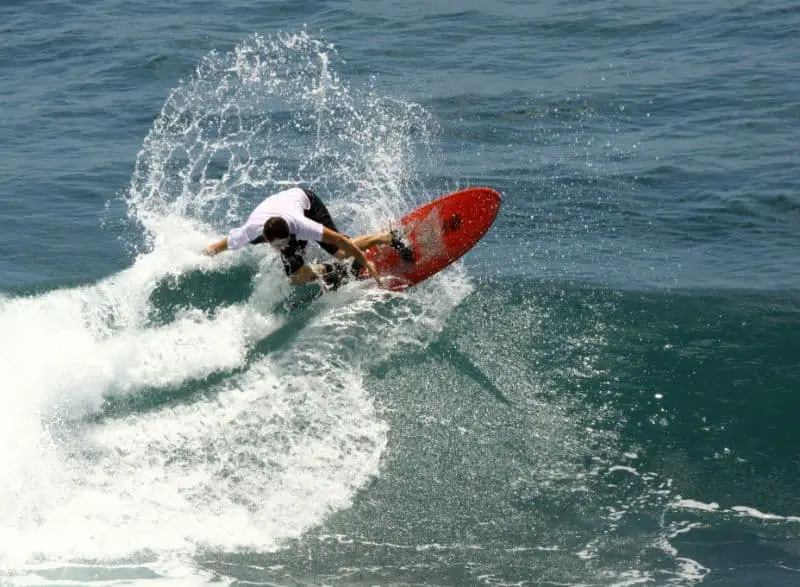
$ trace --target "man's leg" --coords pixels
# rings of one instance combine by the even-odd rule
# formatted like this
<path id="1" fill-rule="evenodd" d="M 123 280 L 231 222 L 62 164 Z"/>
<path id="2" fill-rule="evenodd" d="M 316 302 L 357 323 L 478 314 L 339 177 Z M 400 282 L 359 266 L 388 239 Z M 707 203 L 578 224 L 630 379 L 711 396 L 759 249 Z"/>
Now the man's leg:
<path id="1" fill-rule="evenodd" d="M 285 273 L 292 285 L 299 285 L 311 281 L 317 277 L 314 271 L 304 260 L 303 255 L 306 245 L 306 241 L 298 241 L 294 235 L 292 235 L 287 246 L 280 253 Z"/>
<path id="2" fill-rule="evenodd" d="M 371 247 L 378 245 L 390 245 L 392 241 L 392 233 L 388 230 L 387 232 L 375 233 L 359 236 L 351 239 L 354 245 L 361 250 L 365 251 Z M 335 256 L 340 260 L 345 258 L 346 254 L 342 250 L 337 250 Z"/>
<path id="3" fill-rule="evenodd" d="M 371 247 L 378 245 L 387 245 L 397 250 L 401 258 L 408 263 L 414 263 L 414 253 L 401 231 L 397 231 L 393 230 L 379 233 L 374 233 L 353 238 L 352 241 L 360 250 L 365 251 Z M 337 250 L 334 254 L 338 259 L 342 259 L 346 256 L 343 251 Z"/>
<path id="4" fill-rule="evenodd" d="M 312 190 L 305 190 L 310 202 L 310 209 L 304 214 L 309 218 L 335 232 L 339 232 L 327 208 L 320 198 L 311 191 Z M 392 237 L 390 232 L 383 232 L 364 235 L 352 239 L 356 247 L 363 251 L 373 246 L 380 244 L 390 244 Z M 345 254 L 335 246 L 325 243 L 319 243 L 322 248 L 339 259 L 345 258 Z"/>
<path id="5" fill-rule="evenodd" d="M 289 279 L 292 285 L 299 285 L 320 279 L 322 280 L 327 288 L 331 290 L 336 290 L 342 283 L 348 279 L 348 266 L 340 263 L 334 263 L 332 264 L 306 264 L 290 275 Z"/>
<path id="6" fill-rule="evenodd" d="M 324 272 L 325 268 L 323 264 L 313 264 L 315 265 L 304 264 L 304 265 L 292 273 L 289 277 L 290 283 L 293 285 L 301 285 L 315 280 Z"/>
<path id="7" fill-rule="evenodd" d="M 378 232 L 359 236 L 352 239 L 355 246 L 363 251 L 378 245 L 388 245 L 397 250 L 403 260 L 409 263 L 414 262 L 414 254 L 400 230 Z M 309 218 L 336 232 L 339 232 L 325 204 L 310 190 L 305 190 L 310 202 L 310 209 L 304 214 Z M 348 256 L 336 246 L 326 243 L 319 243 L 322 248 L 339 260 L 344 260 Z M 357 274 L 359 269 L 355 269 L 353 273 Z"/>
<path id="8" fill-rule="evenodd" d="M 347 266 L 339 263 L 333 264 L 309 264 L 305 262 L 303 255 L 306 245 L 306 241 L 297 241 L 293 235 L 288 245 L 281 252 L 281 257 L 286 275 L 292 285 L 296 286 L 322 279 L 328 288 L 336 289 L 347 275 Z"/>

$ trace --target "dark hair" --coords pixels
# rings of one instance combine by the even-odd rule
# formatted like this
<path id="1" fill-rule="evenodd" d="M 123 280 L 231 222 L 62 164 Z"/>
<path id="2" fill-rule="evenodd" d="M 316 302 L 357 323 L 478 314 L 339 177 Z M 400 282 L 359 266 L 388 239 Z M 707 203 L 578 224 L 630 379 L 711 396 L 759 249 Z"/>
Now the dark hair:
<path id="1" fill-rule="evenodd" d="M 277 217 L 272 217 L 267 220 L 264 225 L 263 232 L 264 239 L 269 242 L 273 240 L 287 238 L 290 236 L 288 224 L 283 218 Z"/>

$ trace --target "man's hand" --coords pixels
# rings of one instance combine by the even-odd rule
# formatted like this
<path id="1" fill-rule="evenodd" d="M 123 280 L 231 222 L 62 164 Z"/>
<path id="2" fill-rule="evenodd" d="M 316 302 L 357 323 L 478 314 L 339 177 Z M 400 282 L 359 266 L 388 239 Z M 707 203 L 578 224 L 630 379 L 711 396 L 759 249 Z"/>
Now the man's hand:
<path id="1" fill-rule="evenodd" d="M 226 250 L 227 250 L 227 237 L 226 237 L 206 247 L 202 252 L 205 255 L 210 256 L 214 256 Z"/>

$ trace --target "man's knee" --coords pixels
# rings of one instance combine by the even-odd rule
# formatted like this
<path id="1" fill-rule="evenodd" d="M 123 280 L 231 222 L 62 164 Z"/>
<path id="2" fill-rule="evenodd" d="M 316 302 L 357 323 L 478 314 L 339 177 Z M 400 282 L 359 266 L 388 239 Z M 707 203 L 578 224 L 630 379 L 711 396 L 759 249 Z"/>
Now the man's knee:
<path id="1" fill-rule="evenodd" d="M 300 285 L 309 281 L 316 278 L 316 275 L 310 266 L 305 264 L 289 275 L 289 280 L 292 285 Z"/>

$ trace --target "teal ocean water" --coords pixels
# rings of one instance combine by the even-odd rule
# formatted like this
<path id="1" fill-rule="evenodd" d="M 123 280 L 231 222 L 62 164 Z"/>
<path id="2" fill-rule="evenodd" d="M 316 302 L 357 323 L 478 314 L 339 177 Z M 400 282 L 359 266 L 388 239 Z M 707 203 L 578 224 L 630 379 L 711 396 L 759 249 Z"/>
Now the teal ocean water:
<path id="1" fill-rule="evenodd" d="M 0 5 L 0 280 L 0 583 L 12 585 L 800 585 L 800 263 L 800 179 L 796 144 L 800 129 L 800 9 L 784 0 L 697 3 L 601 2 L 312 2 L 135 4 L 102 0 L 91 4 L 47 2 Z M 401 295 L 357 284 L 309 303 L 310 290 L 291 290 L 273 253 L 264 246 L 207 259 L 200 250 L 243 219 L 264 195 L 301 182 L 323 197 L 344 232 L 373 231 L 435 196 L 475 184 L 500 191 L 504 205 L 490 233 L 460 263 Z"/>

